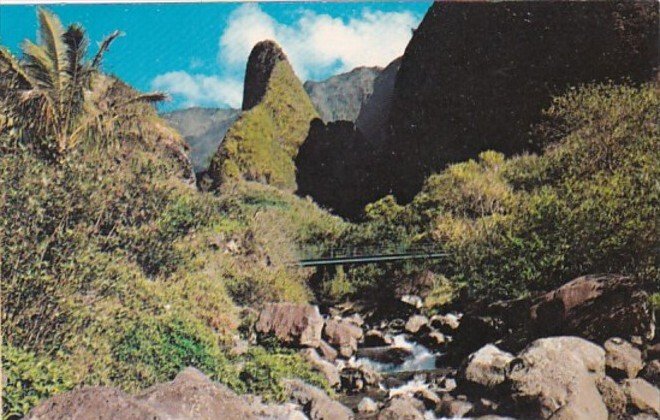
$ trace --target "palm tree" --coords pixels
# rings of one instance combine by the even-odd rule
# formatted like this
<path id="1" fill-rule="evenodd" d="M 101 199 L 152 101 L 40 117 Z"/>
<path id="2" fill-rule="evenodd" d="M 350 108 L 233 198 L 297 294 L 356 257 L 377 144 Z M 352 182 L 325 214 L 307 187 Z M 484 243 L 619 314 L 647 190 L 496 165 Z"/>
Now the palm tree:
<path id="1" fill-rule="evenodd" d="M 85 135 L 104 136 L 112 134 L 111 126 L 132 103 L 139 102 L 158 102 L 167 98 L 163 93 L 136 94 L 121 101 L 103 101 L 109 89 L 98 88 L 103 85 L 97 82 L 103 57 L 114 40 L 122 34 L 117 30 L 100 42 L 98 50 L 91 60 L 87 59 L 89 41 L 84 29 L 75 23 L 64 29 L 58 17 L 42 7 L 38 11 L 39 27 L 39 44 L 27 40 L 22 44 L 23 60 L 19 61 L 5 48 L 0 46 L 0 114 L 10 114 L 20 121 L 21 136 L 38 143 L 58 155 L 62 155 L 77 144 Z M 98 106 L 102 102 L 106 106 Z"/>

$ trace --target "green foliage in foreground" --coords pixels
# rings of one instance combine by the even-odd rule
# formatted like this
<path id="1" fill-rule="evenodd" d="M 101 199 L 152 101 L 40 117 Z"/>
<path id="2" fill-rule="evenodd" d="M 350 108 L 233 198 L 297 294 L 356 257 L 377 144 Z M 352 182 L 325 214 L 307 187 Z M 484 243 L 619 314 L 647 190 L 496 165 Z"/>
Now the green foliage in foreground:
<path id="1" fill-rule="evenodd" d="M 0 239 L 4 340 L 12 346 L 51 360 L 57 366 L 70 366 L 71 383 L 116 386 L 131 391 L 173 378 L 182 368 L 191 365 L 240 391 L 260 390 L 269 398 L 282 397 L 278 378 L 305 373 L 306 365 L 295 356 L 254 355 L 244 362 L 230 360 L 226 354 L 231 335 L 238 333 L 238 306 L 273 300 L 306 301 L 311 296 L 306 284 L 310 272 L 287 266 L 300 244 L 340 234 L 343 223 L 321 211 L 312 203 L 263 185 L 242 183 L 230 186 L 219 196 L 199 193 L 180 178 L 176 160 L 146 145 L 128 143 L 102 148 L 80 148 L 61 161 L 44 160 L 28 148 L 18 147 L 0 157 Z M 17 403 L 29 408 L 38 400 L 16 394 Z M 58 392 L 58 383 L 45 381 L 44 388 Z M 25 395 L 47 396 L 44 392 L 28 389 Z M 235 371 L 239 364 L 249 371 Z M 287 371 L 292 362 L 297 369 Z"/>
<path id="2" fill-rule="evenodd" d="M 71 374 L 66 365 L 56 363 L 46 358 L 36 356 L 32 353 L 10 346 L 2 345 L 2 402 L 3 418 L 8 419 L 20 418 L 26 415 L 32 407 L 42 400 L 58 393 L 70 390 L 74 385 Z"/>
<path id="3" fill-rule="evenodd" d="M 244 112 L 228 131 L 222 144 L 212 161 L 209 172 L 216 185 L 227 180 L 245 179 L 251 181 L 256 181 L 295 191 L 295 166 L 293 159 L 296 155 L 299 147 L 306 138 L 311 120 L 317 116 L 314 106 L 288 62 L 280 61 L 274 66 L 265 95 L 260 103 L 248 111 Z"/>
<path id="4" fill-rule="evenodd" d="M 657 234 L 660 168 L 660 96 L 656 85 L 635 87 L 606 85 L 584 87 L 557 98 L 547 113 L 547 121 L 536 130 L 536 140 L 548 145 L 543 154 L 506 158 L 499 153 L 485 152 L 476 160 L 453 165 L 428 179 L 423 189 L 407 207 L 399 206 L 390 196 L 367 207 L 370 223 L 352 229 L 343 241 L 350 242 L 381 243 L 395 239 L 418 243 L 437 244 L 453 254 L 449 261 L 382 268 L 355 268 L 345 274 L 353 283 L 353 296 L 381 291 L 393 279 L 403 278 L 427 268 L 447 276 L 454 288 L 464 288 L 469 296 L 490 299 L 509 298 L 556 287 L 582 274 L 604 272 L 624 273 L 636 276 L 651 290 L 658 290 L 660 283 L 657 260 L 658 238 Z"/>

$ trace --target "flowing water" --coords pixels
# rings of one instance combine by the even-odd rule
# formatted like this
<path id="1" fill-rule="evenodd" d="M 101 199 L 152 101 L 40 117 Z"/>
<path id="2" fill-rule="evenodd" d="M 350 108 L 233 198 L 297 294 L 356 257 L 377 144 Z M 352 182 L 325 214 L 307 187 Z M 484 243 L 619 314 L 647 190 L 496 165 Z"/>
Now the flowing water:
<path id="1" fill-rule="evenodd" d="M 432 353 L 429 349 L 422 345 L 408 340 L 405 334 L 400 334 L 392 337 L 393 341 L 392 347 L 401 348 L 407 350 L 411 353 L 401 364 L 385 363 L 380 363 L 365 357 L 358 359 L 358 362 L 368 365 L 377 371 L 383 373 L 409 372 L 426 371 L 435 369 L 436 358 L 436 354 Z"/>

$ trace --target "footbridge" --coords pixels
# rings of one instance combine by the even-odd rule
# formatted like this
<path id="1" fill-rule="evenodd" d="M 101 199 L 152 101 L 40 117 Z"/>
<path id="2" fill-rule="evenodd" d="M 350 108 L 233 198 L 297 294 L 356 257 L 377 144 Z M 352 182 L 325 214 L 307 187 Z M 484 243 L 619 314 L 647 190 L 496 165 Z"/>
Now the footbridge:
<path id="1" fill-rule="evenodd" d="M 425 246 L 373 246 L 333 248 L 306 247 L 301 250 L 299 260 L 294 264 L 303 267 L 313 267 L 339 265 L 362 264 L 392 262 L 410 260 L 426 260 L 447 258 L 450 255 L 437 245 L 427 245 Z"/>

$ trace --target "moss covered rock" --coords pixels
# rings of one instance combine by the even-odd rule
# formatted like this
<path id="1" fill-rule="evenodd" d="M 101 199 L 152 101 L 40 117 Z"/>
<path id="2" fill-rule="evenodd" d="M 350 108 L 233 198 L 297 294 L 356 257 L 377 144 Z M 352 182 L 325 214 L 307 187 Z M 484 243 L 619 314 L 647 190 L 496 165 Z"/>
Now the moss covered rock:
<path id="1" fill-rule="evenodd" d="M 312 103 L 281 49 L 271 41 L 265 41 L 257 44 L 251 53 L 247 68 L 243 110 L 246 110 L 228 131 L 209 168 L 209 175 L 215 187 L 228 180 L 243 179 L 272 185 L 294 191 L 296 184 L 294 159 L 309 130 L 310 122 L 318 116 Z"/>

